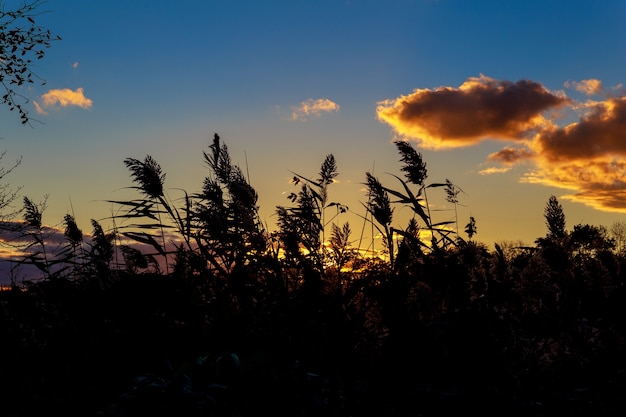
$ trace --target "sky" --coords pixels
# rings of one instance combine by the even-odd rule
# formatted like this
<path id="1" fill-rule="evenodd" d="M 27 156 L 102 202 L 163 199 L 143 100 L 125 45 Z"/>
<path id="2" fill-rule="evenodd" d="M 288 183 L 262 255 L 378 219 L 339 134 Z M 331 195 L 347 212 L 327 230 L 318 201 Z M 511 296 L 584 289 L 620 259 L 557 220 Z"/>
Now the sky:
<path id="1" fill-rule="evenodd" d="M 366 172 L 370 172 L 388 188 L 402 189 L 392 174 L 401 175 L 395 140 L 409 140 L 423 156 L 428 172 L 427 184 L 450 180 L 462 190 L 456 212 L 461 232 L 471 216 L 476 219 L 478 242 L 519 241 L 530 244 L 547 233 L 543 211 L 551 194 L 563 205 L 568 230 L 577 224 L 610 225 L 626 219 L 626 36 L 626 2 L 615 0 L 492 1 L 442 0 L 316 0 L 268 1 L 48 0 L 36 20 L 60 37 L 32 69 L 46 84 L 35 83 L 21 90 L 34 123 L 21 125 L 18 114 L 0 106 L 0 149 L 6 152 L 1 164 L 6 167 L 21 156 L 23 163 L 2 181 L 34 201 L 48 200 L 43 222 L 61 226 L 65 213 L 73 214 L 85 233 L 91 230 L 90 219 L 97 219 L 106 229 L 116 208 L 106 201 L 136 196 L 124 159 L 152 156 L 166 173 L 165 189 L 173 202 L 182 196 L 181 189 L 198 192 L 208 171 L 201 157 L 217 132 L 258 193 L 261 218 L 274 231 L 276 205 L 290 206 L 287 196 L 298 188 L 289 181 L 295 173 L 314 179 L 328 153 L 336 158 L 339 174 L 330 190 L 330 200 L 349 206 L 349 212 L 337 218 L 338 223 L 350 222 L 355 240 L 363 228 Z M 442 189 L 432 188 L 428 195 L 435 220 L 454 221 L 455 209 L 445 201 Z M 411 211 L 398 205 L 392 226 L 404 228 Z M 23 1 L 0 1 L 6 10 Z"/>

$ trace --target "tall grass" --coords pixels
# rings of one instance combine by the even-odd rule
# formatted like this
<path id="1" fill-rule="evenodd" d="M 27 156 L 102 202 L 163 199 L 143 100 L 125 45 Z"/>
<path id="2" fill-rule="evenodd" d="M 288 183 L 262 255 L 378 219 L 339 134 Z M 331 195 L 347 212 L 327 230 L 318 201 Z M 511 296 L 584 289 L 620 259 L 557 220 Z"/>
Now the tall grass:
<path id="1" fill-rule="evenodd" d="M 24 262 L 33 265 L 39 269 L 46 277 L 50 275 L 50 261 L 47 253 L 46 240 L 44 234 L 44 226 L 42 220 L 43 211 L 45 210 L 47 197 L 42 202 L 38 204 L 34 202 L 29 198 L 25 196 L 23 199 L 23 212 L 24 226 L 22 230 L 23 235 L 31 240 L 24 246 L 24 252 L 28 254 L 25 258 Z"/>
<path id="2" fill-rule="evenodd" d="M 429 251 L 437 251 L 448 246 L 455 246 L 460 238 L 458 234 L 458 215 L 456 209 L 458 202 L 458 195 L 462 190 L 455 185 L 448 179 L 443 183 L 433 183 L 427 184 L 428 172 L 422 156 L 410 143 L 403 141 L 395 141 L 394 143 L 400 155 L 401 170 L 405 175 L 405 180 L 396 174 L 389 174 L 399 182 L 400 189 L 391 188 L 383 185 L 380 180 L 367 171 L 366 176 L 366 184 L 368 191 L 368 201 L 365 207 L 377 229 L 383 237 L 389 257 L 389 262 L 392 269 L 396 268 L 395 243 L 396 238 L 409 240 L 409 244 L 402 247 L 405 252 L 410 248 L 415 248 L 416 254 L 422 254 L 424 250 Z M 444 188 L 446 193 L 446 200 L 455 206 L 455 220 L 435 221 L 432 216 L 431 209 L 427 195 L 427 190 L 433 188 Z M 414 214 L 406 228 L 392 227 L 394 205 L 408 206 Z M 430 238 L 430 242 L 424 242 L 420 229 L 425 229 Z M 451 230 L 447 226 L 457 223 L 456 230 Z M 417 221 L 421 221 L 421 227 Z"/>
<path id="3" fill-rule="evenodd" d="M 276 206 L 278 230 L 269 232 L 259 219 L 258 196 L 239 166 L 233 163 L 227 147 L 216 133 L 201 158 L 209 171 L 202 182 L 200 192 L 192 193 L 180 188 L 173 189 L 182 196 L 175 200 L 170 199 L 166 190 L 166 176 L 160 164 L 149 154 L 144 159 L 126 158 L 123 162 L 129 172 L 132 183 L 130 187 L 138 192 L 138 197 L 130 200 L 105 200 L 117 208 L 109 219 L 115 224 L 112 233 L 106 234 L 98 221 L 92 220 L 91 250 L 85 252 L 81 234 L 72 215 L 64 218 L 67 244 L 54 260 L 56 264 L 68 263 L 77 268 L 90 259 L 99 271 L 110 267 L 113 256 L 121 255 L 125 263 L 113 262 L 114 268 L 125 267 L 133 271 L 147 270 L 150 264 L 155 271 L 164 264 L 166 276 L 175 271 L 208 277 L 214 276 L 223 278 L 272 265 L 275 275 L 285 277 L 292 274 L 291 283 L 296 287 L 303 274 L 325 276 L 328 266 L 339 271 L 359 258 L 359 247 L 352 247 L 349 237 L 351 230 L 349 223 L 338 224 L 339 217 L 350 210 L 346 205 L 331 199 L 331 186 L 339 174 L 336 159 L 329 153 L 322 162 L 317 176 L 311 177 L 293 172 L 293 184 L 300 189 L 287 196 L 291 204 Z M 417 255 L 455 244 L 458 238 L 458 215 L 456 211 L 460 189 L 450 181 L 427 184 L 427 170 L 421 154 L 409 142 L 395 141 L 405 179 L 390 173 L 400 184 L 399 189 L 386 186 L 376 177 L 366 171 L 367 202 L 363 204 L 366 215 L 358 215 L 382 235 L 391 270 L 396 269 L 396 256 L 399 251 L 413 251 Z M 50 273 L 50 261 L 42 233 L 41 208 L 26 198 L 24 202 L 24 214 L 32 244 L 39 249 L 29 256 L 29 262 L 37 266 L 45 275 Z M 427 189 L 444 187 L 448 202 L 455 206 L 455 221 L 433 221 L 426 193 Z M 394 207 L 398 205 L 409 206 L 415 215 L 405 227 L 394 226 Z M 425 230 L 431 241 L 423 241 Z M 456 222 L 454 231 L 446 226 Z"/>
<path id="4" fill-rule="evenodd" d="M 339 175 L 334 155 L 328 154 L 321 165 L 318 177 L 313 179 L 294 172 L 293 184 L 300 187 L 299 193 L 291 193 L 288 197 L 294 206 L 277 206 L 276 211 L 278 218 L 279 235 L 286 258 L 295 266 L 302 266 L 302 262 L 310 263 L 309 266 L 319 271 L 323 271 L 325 260 L 325 230 L 335 219 L 339 213 L 345 212 L 348 208 L 339 203 L 329 201 L 329 187 Z M 335 208 L 336 212 L 331 218 L 327 219 L 327 209 Z"/>
<path id="5" fill-rule="evenodd" d="M 350 223 L 339 221 L 346 207 L 331 199 L 331 186 L 338 173 L 335 159 L 327 155 L 316 178 L 293 173 L 298 192 L 290 195 L 290 205 L 277 207 L 279 230 L 270 234 L 258 219 L 257 195 L 216 134 L 202 158 L 209 171 L 198 194 L 181 190 L 181 199 L 168 199 L 163 171 L 153 158 L 125 160 L 139 196 L 133 200 L 113 202 L 122 208 L 111 232 L 92 218 L 90 236 L 83 235 L 73 216 L 64 216 L 64 243 L 55 251 L 42 217 L 46 204 L 24 199 L 23 225 L 30 251 L 26 255 L 48 279 L 26 291 L 0 292 L 0 332 L 6 342 L 0 345 L 0 387 L 8 394 L 2 405 L 18 416 L 81 407 L 79 416 L 108 400 L 112 405 L 94 414 L 116 417 L 147 409 L 191 410 L 197 415 L 293 415 L 381 415 L 498 414 L 509 411 L 531 416 L 550 409 L 569 416 L 582 408 L 616 416 L 623 409 L 625 321 L 624 259 L 605 229 L 579 224 L 556 239 L 550 231 L 531 248 L 517 243 L 497 245 L 494 252 L 476 240 L 476 219 L 471 217 L 467 227 L 468 242 L 458 236 L 458 220 L 437 222 L 425 192 L 443 191 L 447 203 L 457 205 L 459 189 L 450 181 L 428 184 L 425 162 L 409 143 L 397 143 L 406 177 L 390 174 L 399 189 L 387 186 L 370 172 L 365 173 L 367 196 L 364 216 L 385 237 L 389 258 L 364 258 L 352 244 Z M 408 205 L 414 213 L 405 226 L 395 224 L 394 208 Z M 158 269 L 163 257 L 168 257 L 169 272 Z M 41 408 L 28 413 L 31 403 Z M 120 252 L 124 263 L 113 260 Z M 101 396 L 104 389 L 114 398 Z"/>

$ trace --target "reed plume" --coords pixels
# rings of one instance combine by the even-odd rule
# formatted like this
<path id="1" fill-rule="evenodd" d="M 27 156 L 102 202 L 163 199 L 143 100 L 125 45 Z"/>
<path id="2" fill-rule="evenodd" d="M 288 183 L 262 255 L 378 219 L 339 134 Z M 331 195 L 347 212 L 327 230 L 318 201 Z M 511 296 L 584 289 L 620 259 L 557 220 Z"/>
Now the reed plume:
<path id="1" fill-rule="evenodd" d="M 147 155 L 143 162 L 134 158 L 125 158 L 124 163 L 131 172 L 131 176 L 134 182 L 139 185 L 134 188 L 151 198 L 156 198 L 163 197 L 163 186 L 165 178 L 165 174 L 163 173 L 159 164 L 149 155 Z"/>

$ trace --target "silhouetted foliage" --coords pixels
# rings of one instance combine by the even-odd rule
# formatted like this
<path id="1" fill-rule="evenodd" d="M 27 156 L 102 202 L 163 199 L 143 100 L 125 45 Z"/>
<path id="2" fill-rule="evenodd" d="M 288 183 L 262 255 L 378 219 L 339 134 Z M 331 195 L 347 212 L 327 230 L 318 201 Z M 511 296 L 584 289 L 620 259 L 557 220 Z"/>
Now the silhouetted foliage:
<path id="1" fill-rule="evenodd" d="M 42 85 L 46 82 L 33 72 L 34 59 L 42 59 L 45 55 L 46 49 L 50 47 L 53 41 L 62 39 L 58 36 L 54 36 L 51 31 L 37 24 L 36 19 L 44 11 L 40 9 L 46 0 L 22 1 L 16 9 L 7 9 L 4 3 L 0 3 L 0 84 L 4 90 L 1 101 L 8 106 L 11 111 L 17 111 L 23 124 L 28 124 L 31 120 L 29 113 L 24 106 L 29 100 L 19 92 L 19 88 L 33 83 L 39 79 Z"/>
<path id="2" fill-rule="evenodd" d="M 3 182 L 0 185 L 0 234 L 8 227 L 11 230 L 10 223 L 18 214 L 18 210 L 14 209 L 12 205 L 18 198 L 19 193 L 22 187 L 12 187 L 9 183 Z M 22 158 L 18 158 L 13 165 L 8 167 L 0 166 L 0 181 L 4 181 L 7 176 L 12 173 L 14 169 L 18 167 L 21 163 Z M 2 163 L 7 151 L 3 151 L 0 155 L 0 163 Z"/>
<path id="3" fill-rule="evenodd" d="M 470 241 L 477 232 L 477 228 L 475 218 L 471 215 L 469 222 L 466 226 L 465 231 L 467 234 Z"/>
<path id="4" fill-rule="evenodd" d="M 553 194 L 549 199 L 544 210 L 544 215 L 548 231 L 547 237 L 550 239 L 561 239 L 565 237 L 566 227 L 565 216 L 561 205 L 556 197 Z"/>
<path id="5" fill-rule="evenodd" d="M 314 292 L 319 292 L 319 284 L 324 273 L 326 252 L 324 246 L 325 240 L 325 230 L 336 218 L 340 214 L 346 212 L 348 208 L 338 202 L 329 202 L 329 186 L 338 175 L 337 166 L 333 154 L 328 154 L 320 167 L 319 178 L 313 179 L 294 173 L 293 184 L 300 187 L 300 191 L 289 196 L 290 201 L 296 205 L 291 207 L 279 206 L 275 207 L 278 218 L 278 236 L 281 248 L 284 252 L 284 259 L 288 266 L 285 270 L 286 276 L 292 286 L 297 287 L 300 279 Z M 329 219 L 326 218 L 326 210 L 333 207 L 336 209 L 336 214 Z"/>
<path id="6" fill-rule="evenodd" d="M 259 219 L 257 202 L 258 198 L 256 191 L 248 182 L 240 168 L 232 162 L 226 145 L 220 143 L 219 135 L 215 135 L 209 153 L 204 152 L 204 159 L 213 174 L 205 178 L 202 193 L 195 196 L 194 210 L 191 214 L 191 219 L 198 219 L 196 239 L 204 253 L 224 267 L 228 271 L 241 271 L 257 261 L 263 254 L 266 248 L 265 231 Z"/>
<path id="7" fill-rule="evenodd" d="M 401 156 L 400 161 L 404 163 L 404 164 L 401 170 L 405 172 L 405 176 L 409 182 L 422 187 L 427 177 L 427 172 L 426 163 L 423 161 L 422 154 L 416 151 L 414 147 L 407 142 L 403 141 L 396 141 L 395 144 Z"/>
<path id="8" fill-rule="evenodd" d="M 613 239 L 608 236 L 608 230 L 602 226 L 596 226 L 585 224 L 576 224 L 571 232 L 570 241 L 571 248 L 575 253 L 589 255 L 601 251 L 609 251 L 615 249 L 615 243 Z"/>
<path id="9" fill-rule="evenodd" d="M 149 155 L 145 157 L 143 162 L 134 158 L 128 158 L 124 160 L 124 163 L 131 172 L 131 177 L 138 185 L 134 188 L 150 198 L 155 199 L 163 197 L 163 184 L 165 180 L 165 175 L 162 171 L 160 165 Z"/>
<path id="10" fill-rule="evenodd" d="M 46 276 L 50 274 L 50 260 L 47 253 L 46 246 L 46 241 L 44 233 L 44 225 L 42 219 L 43 213 L 46 207 L 47 197 L 41 203 L 36 203 L 26 196 L 23 199 L 23 213 L 24 225 L 22 230 L 23 236 L 29 240 L 24 247 L 24 251 L 27 255 L 25 256 L 24 263 L 36 266 Z"/>
<path id="11" fill-rule="evenodd" d="M 108 232 L 93 218 L 91 236 L 83 236 L 73 216 L 64 216 L 64 242 L 58 250 L 42 253 L 50 247 L 42 217 L 44 205 L 25 199 L 24 223 L 35 245 L 36 261 L 47 262 L 46 278 L 0 292 L 0 390 L 3 394 L 1 414 L 9 417 L 43 415 L 124 417 L 150 415 L 207 416 L 364 416 L 517 415 L 521 416 L 620 415 L 626 408 L 626 291 L 626 259 L 617 252 L 607 228 L 577 224 L 571 231 L 538 240 L 533 248 L 514 241 L 496 243 L 493 251 L 475 239 L 475 218 L 469 218 L 467 242 L 431 219 L 425 195 L 426 188 L 445 187 L 449 203 L 457 197 L 453 183 L 416 184 L 400 179 L 401 191 L 388 188 L 368 172 L 366 214 L 389 239 L 390 257 L 364 256 L 352 245 L 350 224 L 335 222 L 345 206 L 329 202 L 328 188 L 338 173 L 334 158 L 326 157 L 317 180 L 293 174 L 299 190 L 289 199 L 293 206 L 277 208 L 280 231 L 267 234 L 258 220 L 256 194 L 216 135 L 204 156 L 209 169 L 199 194 L 183 194 L 181 209 L 166 197 L 163 172 L 154 160 L 130 160 L 131 176 L 143 197 L 117 203 L 128 210 L 114 219 L 118 227 Z M 416 212 L 405 227 L 392 227 L 394 204 L 408 205 Z M 403 143 L 404 158 L 426 176 L 423 162 Z M 171 230 L 176 250 L 165 250 L 164 237 L 147 233 L 154 230 Z M 171 255 L 172 270 L 160 270 L 159 258 Z M 422 241 L 423 233 L 434 233 L 434 242 Z M 144 245 L 133 247 L 121 235 Z M 132 220 L 121 228 L 117 221 Z"/>

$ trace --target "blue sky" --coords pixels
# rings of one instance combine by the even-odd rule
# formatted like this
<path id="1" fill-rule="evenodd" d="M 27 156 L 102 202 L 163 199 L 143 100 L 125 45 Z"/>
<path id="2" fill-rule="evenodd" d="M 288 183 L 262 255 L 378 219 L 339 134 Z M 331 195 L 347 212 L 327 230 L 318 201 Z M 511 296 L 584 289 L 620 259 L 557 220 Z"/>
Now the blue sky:
<path id="1" fill-rule="evenodd" d="M 413 141 L 425 158 L 431 183 L 449 179 L 464 190 L 458 219 L 463 227 L 472 215 L 477 220 L 477 239 L 489 245 L 501 240 L 521 240 L 529 244 L 546 233 L 543 210 L 550 195 L 555 194 L 564 207 L 568 229 L 579 223 L 609 226 L 625 217 L 626 185 L 622 184 L 626 136 L 620 130 L 626 68 L 626 3 L 620 1 L 314 0 L 270 1 L 105 1 L 49 0 L 37 20 L 60 36 L 33 70 L 47 82 L 22 91 L 30 100 L 31 116 L 41 122 L 22 127 L 17 114 L 0 107 L 0 148 L 6 150 L 5 165 L 22 155 L 23 163 L 4 181 L 22 187 L 22 193 L 37 202 L 49 194 L 44 222 L 56 226 L 71 211 L 84 231 L 90 231 L 90 220 L 110 217 L 113 207 L 104 201 L 133 196 L 123 159 L 153 156 L 167 173 L 166 187 L 172 199 L 181 196 L 176 188 L 198 191 L 206 174 L 202 156 L 215 132 L 221 136 L 236 163 L 244 167 L 259 195 L 262 216 L 272 230 L 275 205 L 289 205 L 291 171 L 314 178 L 326 154 L 334 154 L 340 173 L 330 197 L 363 214 L 365 171 L 373 172 L 386 186 L 399 186 L 388 173 L 399 173 L 398 155 L 392 141 L 401 138 Z M 442 221 L 451 219 L 452 209 L 434 190 L 431 201 Z M 395 227 L 404 227 L 409 210 L 397 207 Z M 363 221 L 350 213 L 344 219 L 358 232 Z M 3 1 L 6 8 L 22 1 Z"/>

